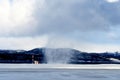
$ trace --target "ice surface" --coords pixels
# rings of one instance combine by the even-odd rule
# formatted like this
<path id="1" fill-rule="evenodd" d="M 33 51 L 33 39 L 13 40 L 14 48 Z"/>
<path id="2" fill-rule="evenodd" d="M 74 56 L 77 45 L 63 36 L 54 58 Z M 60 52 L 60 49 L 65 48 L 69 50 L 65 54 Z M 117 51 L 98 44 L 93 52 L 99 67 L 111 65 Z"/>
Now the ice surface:
<path id="1" fill-rule="evenodd" d="M 33 71 L 28 71 L 30 72 L 24 71 L 10 71 L 12 72 L 7 71 L 3 72 L 5 71 L 0 72 L 0 80 L 119 80 L 120 78 L 120 70 L 83 70 L 79 69 L 79 70 L 74 69 L 73 71 L 73 69 L 71 70 L 61 69 L 63 70 L 49 70 Z"/>
<path id="2" fill-rule="evenodd" d="M 0 72 L 1 70 L 14 69 L 18 69 L 19 71 L 19 69 L 23 70 L 21 69 L 25 70 L 29 69 L 28 70 L 34 69 L 32 70 L 40 70 L 43 69 L 41 70 L 45 69 L 44 70 L 48 69 L 46 70 L 51 69 L 120 69 L 120 65 L 118 64 L 93 64 L 87 65 L 89 64 L 80 65 L 66 64 L 0 64 Z"/>
<path id="3" fill-rule="evenodd" d="M 58 65 L 52 64 L 37 64 L 39 65 L 31 64 L 0 64 L 0 80 L 119 80 L 120 78 L 120 65 L 115 65 L 111 64 L 107 65 L 104 64 L 100 65 L 76 65 L 60 64 L 56 64 Z"/>

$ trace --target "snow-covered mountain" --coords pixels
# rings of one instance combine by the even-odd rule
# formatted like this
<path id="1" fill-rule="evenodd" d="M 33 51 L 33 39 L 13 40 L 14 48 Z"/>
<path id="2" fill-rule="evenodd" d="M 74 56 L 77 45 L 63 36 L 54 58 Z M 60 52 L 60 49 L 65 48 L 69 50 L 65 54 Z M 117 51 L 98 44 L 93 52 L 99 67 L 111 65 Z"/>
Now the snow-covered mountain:
<path id="1" fill-rule="evenodd" d="M 107 53 L 109 52 L 103 53 L 92 53 L 82 52 L 78 50 L 74 49 L 66 48 L 55 48 L 57 49 L 49 48 L 34 48 L 36 49 L 28 50 L 29 51 L 21 50 L 0 50 L 0 63 L 34 63 L 34 61 L 38 61 L 38 63 L 42 63 L 55 64 L 110 64 L 114 63 L 116 64 L 120 63 L 120 53 L 117 52 L 113 53 Z"/>

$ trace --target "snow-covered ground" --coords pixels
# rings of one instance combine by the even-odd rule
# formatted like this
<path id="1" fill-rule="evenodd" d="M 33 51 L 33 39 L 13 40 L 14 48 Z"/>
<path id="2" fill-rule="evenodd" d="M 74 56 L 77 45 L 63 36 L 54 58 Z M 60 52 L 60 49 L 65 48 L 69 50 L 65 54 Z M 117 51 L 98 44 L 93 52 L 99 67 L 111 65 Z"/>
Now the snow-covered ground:
<path id="1" fill-rule="evenodd" d="M 17 72 L 21 71 L 20 72 L 24 71 L 25 73 L 25 71 L 29 72 L 34 71 L 59 71 L 63 70 L 61 71 L 67 70 L 65 71 L 74 70 L 92 70 L 90 69 L 95 70 L 102 69 L 107 70 L 118 69 L 119 70 L 120 69 L 120 65 L 116 64 L 98 64 L 100 65 L 96 64 L 92 65 L 93 64 L 89 65 L 85 64 L 84 65 L 80 65 L 66 64 L 0 64 L 0 72 L 8 72 L 19 71 Z"/>
<path id="2" fill-rule="evenodd" d="M 89 70 L 75 69 L 68 69 L 70 70 L 66 69 L 68 70 L 64 69 L 60 70 L 53 69 L 51 70 L 31 71 L 31 68 L 29 72 L 27 71 L 0 71 L 0 80 L 120 80 L 120 70 L 101 70 L 97 69 L 99 70 L 95 70 L 87 69 Z"/>
<path id="3" fill-rule="evenodd" d="M 20 70 L 27 71 L 25 70 L 30 71 L 32 70 L 33 71 L 50 70 L 54 70 L 52 69 L 56 70 L 60 70 L 64 69 L 68 70 L 71 69 L 75 70 L 82 69 L 120 69 L 120 65 L 118 64 L 95 64 L 87 65 L 89 64 L 80 65 L 66 64 L 0 64 L 0 71 L 11 70 L 11 71 L 14 70 L 20 71 L 18 70 L 22 71 Z"/>
<path id="4" fill-rule="evenodd" d="M 106 66 L 105 64 L 99 65 L 76 65 L 60 64 L 37 64 L 39 65 L 31 64 L 0 64 L 0 80 L 119 80 L 120 78 L 120 65 L 107 64 Z"/>

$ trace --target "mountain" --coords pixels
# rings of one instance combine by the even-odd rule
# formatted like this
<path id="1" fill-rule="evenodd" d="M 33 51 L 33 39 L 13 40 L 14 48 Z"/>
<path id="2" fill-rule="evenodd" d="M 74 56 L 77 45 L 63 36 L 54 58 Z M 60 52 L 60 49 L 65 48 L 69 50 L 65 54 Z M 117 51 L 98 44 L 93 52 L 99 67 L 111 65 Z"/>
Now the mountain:
<path id="1" fill-rule="evenodd" d="M 106 52 L 104 53 L 92 53 L 82 52 L 78 50 L 74 49 L 66 48 L 55 48 L 57 49 L 49 48 L 34 48 L 36 49 L 28 50 L 29 51 L 23 50 L 0 50 L 0 63 L 31 63 L 29 64 L 37 62 L 40 63 L 46 63 L 51 64 L 49 63 L 56 64 L 60 64 L 58 63 L 63 64 L 120 64 L 120 53 L 117 52 L 113 53 Z"/>

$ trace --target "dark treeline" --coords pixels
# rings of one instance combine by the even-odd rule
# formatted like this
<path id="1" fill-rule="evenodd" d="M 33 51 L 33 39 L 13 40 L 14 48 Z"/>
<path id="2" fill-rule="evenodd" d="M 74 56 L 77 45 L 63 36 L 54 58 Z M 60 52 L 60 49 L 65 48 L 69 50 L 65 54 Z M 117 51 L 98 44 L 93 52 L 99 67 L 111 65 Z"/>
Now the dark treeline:
<path id="1" fill-rule="evenodd" d="M 43 63 L 43 59 L 44 57 L 41 51 L 40 53 L 40 50 L 32 50 L 28 51 L 18 50 L 20 51 L 16 50 L 0 50 L 0 63 L 30 63 L 30 64 L 35 62 L 33 61 L 38 61 L 38 63 Z"/>
<path id="2" fill-rule="evenodd" d="M 23 50 L 0 50 L 0 63 L 29 63 L 27 64 L 36 63 L 34 64 L 43 63 L 47 63 L 45 53 L 45 48 L 38 48 L 31 50 L 27 51 Z M 83 52 L 73 49 L 68 49 L 70 50 L 69 52 L 73 55 L 70 58 L 69 62 L 67 63 L 72 64 L 119 64 L 120 62 L 120 53 L 117 52 L 113 53 L 106 52 L 104 53 L 91 53 Z M 53 49 L 51 50 L 56 50 L 57 52 L 57 50 L 61 51 L 58 49 Z M 65 49 L 60 49 L 63 50 L 67 50 Z"/>

